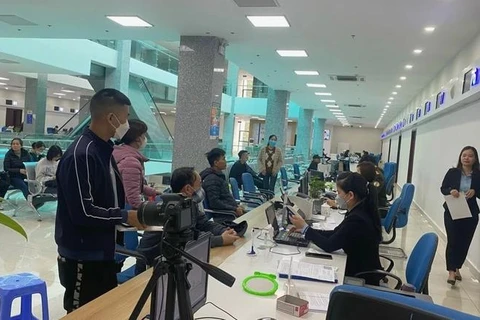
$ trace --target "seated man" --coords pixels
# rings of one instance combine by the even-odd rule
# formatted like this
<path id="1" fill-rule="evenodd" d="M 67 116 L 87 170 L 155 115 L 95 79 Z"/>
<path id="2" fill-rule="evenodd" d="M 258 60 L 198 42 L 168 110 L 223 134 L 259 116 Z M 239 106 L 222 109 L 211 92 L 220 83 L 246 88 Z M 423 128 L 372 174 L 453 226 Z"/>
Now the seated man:
<path id="1" fill-rule="evenodd" d="M 318 169 L 318 164 L 320 163 L 321 159 L 319 155 L 314 155 L 311 162 L 309 168 L 308 166 L 308 171 L 312 171 L 313 170 L 317 171 Z"/>
<path id="2" fill-rule="evenodd" d="M 229 229 L 220 224 L 208 220 L 203 210 L 202 202 L 204 197 L 204 193 L 201 187 L 201 179 L 199 175 L 193 168 L 184 167 L 176 169 L 172 174 L 171 181 L 171 188 L 173 193 L 181 193 L 190 198 L 197 204 L 198 211 L 198 215 L 196 223 L 196 229 L 203 232 L 208 232 L 212 234 L 211 243 L 212 247 L 224 246 L 233 244 L 239 237 L 233 229 Z M 154 263 L 154 259 L 162 254 L 160 245 L 163 234 L 162 232 L 149 231 L 145 231 L 137 249 L 141 253 L 147 258 L 147 262 L 150 266 Z M 144 262 L 137 259 L 135 274 L 138 274 L 146 270 L 146 266 Z"/>
<path id="3" fill-rule="evenodd" d="M 230 169 L 229 178 L 234 178 L 237 182 L 240 189 L 243 185 L 242 177 L 243 173 L 249 173 L 253 176 L 254 183 L 257 188 L 262 189 L 263 187 L 263 179 L 259 178 L 257 174 L 247 163 L 249 159 L 249 153 L 245 150 L 241 150 L 238 154 L 239 158 Z"/>
<path id="4" fill-rule="evenodd" d="M 215 148 L 206 154 L 210 167 L 201 172 L 200 175 L 203 181 L 202 185 L 205 192 L 207 201 L 210 209 L 215 210 L 219 210 L 234 211 L 237 216 L 240 216 L 244 214 L 242 207 L 237 203 L 230 191 L 225 175 L 222 171 L 226 169 L 227 166 L 225 156 L 225 151 L 219 148 Z"/>

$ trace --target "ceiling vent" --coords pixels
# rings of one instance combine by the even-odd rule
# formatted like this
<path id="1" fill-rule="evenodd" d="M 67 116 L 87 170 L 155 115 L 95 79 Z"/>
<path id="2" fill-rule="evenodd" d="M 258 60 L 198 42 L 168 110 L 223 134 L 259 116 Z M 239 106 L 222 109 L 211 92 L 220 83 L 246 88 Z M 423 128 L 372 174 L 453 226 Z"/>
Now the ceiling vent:
<path id="1" fill-rule="evenodd" d="M 367 105 L 357 104 L 346 104 L 343 106 L 351 108 L 365 108 L 366 106 Z"/>
<path id="2" fill-rule="evenodd" d="M 237 5 L 239 7 L 246 7 L 244 8 L 253 7 L 263 8 L 274 7 L 279 7 L 279 6 L 276 0 L 233 0 Z"/>
<path id="3" fill-rule="evenodd" d="M 33 26 L 37 25 L 37 24 L 22 18 L 15 15 L 0 15 L 0 21 L 1 21 L 10 25 L 15 26 Z"/>
<path id="4" fill-rule="evenodd" d="M 11 60 L 5 59 L 0 59 L 0 63 L 7 64 L 19 64 L 19 62 Z"/>
<path id="5" fill-rule="evenodd" d="M 353 75 L 331 75 L 329 76 L 331 81 L 346 82 L 365 82 L 366 80 L 365 76 Z"/>

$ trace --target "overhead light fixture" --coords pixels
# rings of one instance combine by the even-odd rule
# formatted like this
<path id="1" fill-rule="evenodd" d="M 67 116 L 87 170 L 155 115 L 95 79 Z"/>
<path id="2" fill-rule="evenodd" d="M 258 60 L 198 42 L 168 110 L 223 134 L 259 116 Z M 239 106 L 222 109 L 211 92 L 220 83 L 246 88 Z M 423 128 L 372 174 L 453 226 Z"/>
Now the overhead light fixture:
<path id="1" fill-rule="evenodd" d="M 392 102 L 390 101 L 388 101 L 387 104 L 392 104 Z"/>
<path id="2" fill-rule="evenodd" d="M 331 95 L 333 94 L 329 93 L 316 92 L 315 95 L 320 96 L 333 96 Z"/>
<path id="3" fill-rule="evenodd" d="M 304 50 L 276 50 L 277 53 L 282 57 L 308 57 L 308 55 L 306 51 Z"/>
<path id="4" fill-rule="evenodd" d="M 58 109 L 62 112 L 64 111 L 64 108 L 62 108 Z"/>
<path id="5" fill-rule="evenodd" d="M 3 81 L 8 81 L 11 79 L 8 78 L 0 77 L 0 80 Z"/>
<path id="6" fill-rule="evenodd" d="M 359 124 L 359 128 L 362 128 L 361 124 L 360 126 Z"/>
<path id="7" fill-rule="evenodd" d="M 403 86 L 399 85 L 394 86 L 397 88 L 401 88 Z"/>
<path id="8" fill-rule="evenodd" d="M 326 103 L 336 103 L 336 101 L 334 100 L 321 100 L 321 102 Z"/>
<path id="9" fill-rule="evenodd" d="M 5 90 L 9 90 L 9 88 L 7 87 L 5 87 Z"/>
<path id="10" fill-rule="evenodd" d="M 385 109 L 388 109 L 389 107 L 389 105 L 387 105 L 386 104 Z"/>
<path id="11" fill-rule="evenodd" d="M 339 108 L 339 106 L 337 105 L 326 105 L 327 108 Z"/>
<path id="12" fill-rule="evenodd" d="M 144 20 L 137 16 L 107 16 L 105 17 L 125 27 L 152 27 L 152 25 Z"/>
<path id="13" fill-rule="evenodd" d="M 411 65 L 405 65 L 405 69 L 409 69 L 408 70 L 413 68 L 413 66 Z"/>
<path id="14" fill-rule="evenodd" d="M 435 31 L 435 27 L 433 26 L 428 26 L 424 28 L 424 31 L 428 33 L 431 33 Z"/>
<path id="15" fill-rule="evenodd" d="M 61 96 L 65 96 L 67 94 L 63 93 L 52 93 L 55 95 Z"/>
<path id="16" fill-rule="evenodd" d="M 338 115 L 343 115 L 343 112 L 336 110 L 338 111 L 332 111 L 333 114 Z"/>
<path id="17" fill-rule="evenodd" d="M 394 91 L 395 92 L 392 92 L 393 95 L 397 95 L 398 93 Z"/>
<path id="18" fill-rule="evenodd" d="M 75 91 L 70 90 L 66 89 L 62 89 L 61 91 L 67 93 L 74 93 Z"/>
<path id="19" fill-rule="evenodd" d="M 405 81 L 407 78 L 405 76 L 401 76 L 399 79 L 402 81 Z"/>
<path id="20" fill-rule="evenodd" d="M 290 27 L 290 25 L 287 20 L 285 16 L 247 16 L 247 19 L 251 22 L 254 27 Z"/>
<path id="21" fill-rule="evenodd" d="M 223 73 L 225 71 L 224 68 L 214 68 L 214 72 L 221 73 Z"/>
<path id="22" fill-rule="evenodd" d="M 324 84 L 320 84 L 308 83 L 306 84 L 308 87 L 317 88 L 326 88 L 326 85 Z"/>
<path id="23" fill-rule="evenodd" d="M 422 53 L 424 51 L 421 49 L 415 49 L 414 51 L 413 49 L 413 53 L 418 55 Z"/>
<path id="24" fill-rule="evenodd" d="M 319 74 L 319 72 L 317 71 L 300 71 L 296 70 L 295 72 L 297 75 L 310 76 L 318 76 Z"/>
<path id="25" fill-rule="evenodd" d="M 0 85 L 8 85 L 5 83 L 0 83 Z"/>
<path id="26" fill-rule="evenodd" d="M 394 98 L 393 97 L 389 97 L 389 100 L 394 100 Z"/>

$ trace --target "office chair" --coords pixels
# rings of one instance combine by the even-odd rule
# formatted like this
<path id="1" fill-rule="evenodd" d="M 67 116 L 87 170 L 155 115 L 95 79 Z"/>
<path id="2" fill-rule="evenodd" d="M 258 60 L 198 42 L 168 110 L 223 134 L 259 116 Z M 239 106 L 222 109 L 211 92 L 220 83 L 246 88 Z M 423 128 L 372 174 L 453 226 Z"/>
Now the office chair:
<path id="1" fill-rule="evenodd" d="M 393 320 L 415 319 L 430 320 L 443 320 L 447 319 L 464 320 L 480 320 L 480 318 L 442 306 L 433 303 L 417 297 L 404 293 L 387 292 L 368 287 L 348 285 L 341 285 L 335 287 L 331 293 L 326 318 L 328 320 L 355 320 L 359 319 L 380 320 L 386 319 Z"/>
<path id="2" fill-rule="evenodd" d="M 234 211 L 222 210 L 218 210 L 210 209 L 210 206 L 209 206 L 207 197 L 204 198 L 203 204 L 205 215 L 206 215 L 208 219 L 212 219 L 216 222 L 220 223 L 225 222 L 225 221 L 230 222 L 236 219 L 237 217 L 235 212 Z"/>
<path id="3" fill-rule="evenodd" d="M 395 175 L 393 175 L 389 177 L 388 180 L 386 180 L 385 179 L 386 183 L 385 187 L 387 196 L 389 196 L 387 199 L 389 202 L 393 200 L 395 196 L 394 193 Z"/>
<path id="4" fill-rule="evenodd" d="M 399 196 L 402 200 L 397 218 L 397 223 L 396 227 L 398 228 L 402 228 L 406 226 L 408 222 L 408 218 L 411 205 L 413 201 L 415 191 L 415 187 L 414 185 L 410 183 L 406 183 L 402 188 L 402 190 L 400 196 Z"/>
<path id="5" fill-rule="evenodd" d="M 26 173 L 27 179 L 24 181 L 27 182 L 29 193 L 30 193 L 27 198 L 27 203 L 34 211 L 38 216 L 38 221 L 43 220 L 38 210 L 42 205 L 48 202 L 56 202 L 58 198 L 56 194 L 44 193 L 45 187 L 43 184 L 36 180 L 36 175 L 35 170 L 37 163 L 35 162 L 25 162 Z"/>
<path id="6" fill-rule="evenodd" d="M 288 179 L 287 171 L 286 171 L 285 167 L 281 167 L 280 169 L 281 181 L 281 187 L 285 190 L 287 190 L 291 188 L 291 185 L 289 188 L 289 183 L 291 183 L 300 184 L 300 180 L 292 179 Z"/>
<path id="7" fill-rule="evenodd" d="M 233 197 L 234 197 L 237 202 L 244 203 L 248 206 L 252 208 L 255 208 L 259 206 L 264 202 L 257 198 L 251 198 L 241 197 L 240 192 L 240 191 L 237 180 L 234 178 L 229 178 L 229 180 Z"/>
<path id="8" fill-rule="evenodd" d="M 392 234 L 391 238 L 387 240 L 384 240 L 380 243 L 385 244 L 390 244 L 394 242 L 396 238 L 396 228 L 397 214 L 399 210 L 401 202 L 401 198 L 397 198 L 394 202 L 388 209 L 388 210 L 387 214 L 385 218 L 381 220 L 382 225 L 384 228 L 387 234 L 393 233 Z"/>
<path id="9" fill-rule="evenodd" d="M 243 173 L 242 176 L 243 187 L 244 197 L 248 197 L 253 196 L 257 197 L 259 196 L 265 198 L 264 202 L 271 199 L 275 197 L 275 193 L 269 190 L 261 189 L 257 189 L 254 183 L 253 176 L 249 173 Z"/>
<path id="10" fill-rule="evenodd" d="M 300 180 L 302 176 L 300 172 L 300 166 L 296 163 L 293 164 L 293 169 L 294 177 L 296 180 Z"/>
<path id="11" fill-rule="evenodd" d="M 436 253 L 438 242 L 438 236 L 434 233 L 425 233 L 419 240 L 412 251 L 406 267 L 406 283 L 410 284 L 414 286 L 414 292 L 428 295 L 428 280 L 434 258 Z M 373 274 L 383 275 L 386 277 L 391 277 L 397 281 L 395 288 L 397 290 L 401 289 L 403 282 L 398 276 L 382 270 L 378 270 L 374 271 L 369 271 L 356 274 L 355 277 L 361 277 L 367 275 L 375 275 Z"/>
<path id="12" fill-rule="evenodd" d="M 136 250 L 139 244 L 138 238 L 142 235 L 135 231 L 124 231 L 123 234 L 123 246 L 116 244 L 116 249 L 115 260 L 118 264 L 122 264 L 129 257 L 131 257 L 142 260 L 147 265 L 147 260 L 145 256 Z M 135 264 L 125 270 L 121 270 L 117 274 L 117 280 L 119 284 L 125 283 L 127 281 L 135 277 Z"/>

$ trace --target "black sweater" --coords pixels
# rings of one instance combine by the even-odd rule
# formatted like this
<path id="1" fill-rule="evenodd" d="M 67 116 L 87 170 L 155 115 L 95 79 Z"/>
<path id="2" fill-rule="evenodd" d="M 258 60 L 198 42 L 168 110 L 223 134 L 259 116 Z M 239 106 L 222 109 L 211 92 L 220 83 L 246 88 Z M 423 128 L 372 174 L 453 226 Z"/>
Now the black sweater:
<path id="1" fill-rule="evenodd" d="M 21 151 L 20 157 L 16 155 L 14 151 L 11 149 L 5 154 L 4 163 L 4 171 L 9 173 L 10 178 L 16 178 L 25 179 L 26 175 L 20 173 L 20 170 L 25 168 L 24 162 L 31 162 L 31 158 L 29 154 L 26 150 L 22 148 Z"/>
<path id="2" fill-rule="evenodd" d="M 450 195 L 451 190 L 455 190 L 460 191 L 460 184 L 462 172 L 461 169 L 451 168 L 446 174 L 443 180 L 441 188 L 441 193 L 444 195 Z M 467 200 L 472 216 L 479 214 L 480 210 L 476 199 L 480 197 L 480 173 L 478 170 L 472 172 L 472 176 L 471 189 L 475 190 L 475 196 Z M 446 203 L 444 203 L 445 212 L 449 213 Z"/>
<path id="3" fill-rule="evenodd" d="M 345 275 L 354 277 L 357 273 L 382 269 L 379 256 L 379 246 L 381 238 L 372 217 L 366 213 L 361 205 L 352 209 L 348 215 L 340 225 L 332 231 L 321 231 L 308 228 L 305 234 L 305 238 L 312 241 L 316 245 L 327 252 L 333 252 L 342 248 L 347 255 L 347 259 Z M 366 283 L 374 285 L 378 285 L 378 281 L 377 277 L 365 277 Z"/>
<path id="4" fill-rule="evenodd" d="M 230 178 L 234 178 L 237 182 L 240 189 L 241 188 L 243 184 L 242 177 L 243 173 L 250 173 L 253 177 L 257 176 L 256 172 L 247 164 L 242 164 L 240 160 L 237 160 L 233 165 L 230 170 L 229 175 Z"/>

